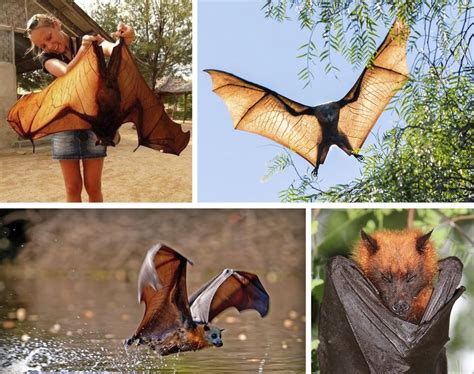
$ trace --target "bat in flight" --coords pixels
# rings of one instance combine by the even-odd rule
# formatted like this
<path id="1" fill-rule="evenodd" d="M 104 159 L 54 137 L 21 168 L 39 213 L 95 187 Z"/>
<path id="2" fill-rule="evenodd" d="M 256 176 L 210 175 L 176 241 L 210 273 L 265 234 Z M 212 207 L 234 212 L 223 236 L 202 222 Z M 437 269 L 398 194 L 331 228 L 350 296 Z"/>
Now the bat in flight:
<path id="1" fill-rule="evenodd" d="M 138 294 L 139 302 L 145 302 L 145 311 L 144 316 L 134 335 L 125 341 L 125 345 L 140 344 L 146 344 L 161 356 L 188 351 L 193 351 L 214 346 L 219 347 L 223 345 L 221 337 L 222 329 L 209 324 L 213 319 L 227 308 L 234 307 L 238 310 L 255 309 L 263 318 L 267 315 L 269 307 L 269 296 L 256 275 L 248 272 L 226 269 L 203 286 L 188 298 L 186 282 L 186 271 L 187 263 L 192 263 L 176 251 L 163 244 L 157 244 L 149 250 L 142 265 L 138 280 Z"/>
<path id="2" fill-rule="evenodd" d="M 189 142 L 190 132 L 183 132 L 180 125 L 172 121 L 166 113 L 162 103 L 148 86 L 139 71 L 132 55 L 122 39 L 114 49 L 107 64 L 102 49 L 96 42 L 92 43 L 80 60 L 68 74 L 57 78 L 47 87 L 41 91 L 23 96 L 11 109 L 8 115 L 8 121 L 14 130 L 22 137 L 32 141 L 54 133 L 69 130 L 91 129 L 96 135 L 98 144 L 115 146 L 114 138 L 118 129 L 123 123 L 131 122 L 135 124 L 138 136 L 138 146 L 142 145 L 166 153 L 179 155 Z"/>
<path id="3" fill-rule="evenodd" d="M 376 288 L 365 276 L 363 272 L 354 261 L 341 256 L 336 256 L 328 261 L 324 293 L 319 318 L 319 338 L 318 357 L 321 373 L 351 373 L 360 374 L 383 373 L 409 373 L 413 374 L 424 373 L 447 374 L 447 361 L 444 346 L 449 339 L 449 320 L 453 305 L 465 290 L 463 286 L 457 288 L 462 276 L 462 263 L 455 257 L 449 257 L 438 262 L 438 279 L 421 321 L 417 324 L 402 319 L 384 305 Z"/>
<path id="4" fill-rule="evenodd" d="M 383 42 L 372 57 L 370 65 L 366 67 L 351 90 L 340 100 L 319 105 L 313 107 L 298 103 L 267 88 L 223 71 L 210 69 L 205 71 L 211 75 L 213 91 L 222 98 L 229 110 L 234 124 L 234 128 L 251 132 L 270 138 L 300 155 L 314 166 L 313 175 L 317 175 L 319 167 L 325 160 L 332 144 L 342 149 L 346 154 L 354 156 L 358 159 L 362 158 L 359 151 L 378 118 L 398 89 L 400 89 L 407 78 L 408 70 L 406 59 L 406 45 L 409 28 L 400 20 L 396 20 Z"/>

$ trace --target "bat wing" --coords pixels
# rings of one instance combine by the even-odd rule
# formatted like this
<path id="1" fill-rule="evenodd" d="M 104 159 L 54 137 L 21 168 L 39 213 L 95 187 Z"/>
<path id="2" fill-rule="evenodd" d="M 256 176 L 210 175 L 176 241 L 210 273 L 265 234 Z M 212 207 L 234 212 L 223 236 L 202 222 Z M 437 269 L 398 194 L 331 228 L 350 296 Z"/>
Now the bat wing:
<path id="1" fill-rule="evenodd" d="M 374 286 L 364 276 L 362 272 L 353 261 L 337 255 L 328 262 L 324 295 L 319 317 L 319 330 L 320 344 L 318 350 L 318 357 L 322 373 L 350 372 L 354 373 L 391 372 L 416 373 L 432 372 L 441 373 L 440 364 L 445 360 L 443 348 L 448 339 L 450 313 L 454 303 L 464 290 L 463 286 L 456 290 L 456 282 L 459 278 L 459 261 L 448 259 L 440 262 L 439 280 L 433 294 L 442 296 L 432 298 L 425 314 L 428 319 L 418 325 L 399 319 L 383 305 Z M 443 289 L 447 283 L 451 285 L 448 291 Z"/>
<path id="2" fill-rule="evenodd" d="M 234 128 L 262 135 L 284 146 L 297 153 L 316 166 L 318 147 L 322 140 L 322 133 L 320 124 L 312 113 L 312 108 L 291 100 L 269 89 L 245 80 L 229 73 L 217 70 L 205 70 L 212 78 L 213 91 L 220 96 L 227 106 L 234 124 Z"/>
<path id="3" fill-rule="evenodd" d="M 192 295 L 189 301 L 193 320 L 200 323 L 207 323 L 213 320 L 219 314 L 227 308 L 234 307 L 241 311 L 248 309 L 256 309 L 262 317 L 267 315 L 269 307 L 269 296 L 256 275 L 251 273 L 229 269 L 225 270 L 202 287 Z"/>
<path id="4" fill-rule="evenodd" d="M 173 331 L 187 324 L 193 325 L 188 301 L 186 285 L 186 265 L 190 261 L 166 245 L 161 244 L 157 244 L 149 250 L 143 263 L 140 272 L 138 280 L 138 293 L 139 302 L 145 302 L 145 312 L 142 320 L 133 338 L 150 339 L 160 339 L 168 332 Z"/>
<path id="5" fill-rule="evenodd" d="M 95 95 L 91 95 L 91 92 L 97 92 L 99 85 L 99 59 L 93 48 L 89 47 L 78 63 L 65 75 L 56 79 L 47 87 L 41 91 L 23 96 L 9 111 L 7 120 L 15 131 L 22 137 L 32 140 L 40 138 L 60 131 L 91 128 L 91 124 L 78 116 L 75 112 L 89 116 L 97 116 L 98 108 Z"/>
<path id="6" fill-rule="evenodd" d="M 365 69 L 354 86 L 340 102 L 342 107 L 340 113 L 338 127 L 341 132 L 347 136 L 349 142 L 353 149 L 360 149 L 377 120 L 393 96 L 402 86 L 406 80 L 409 73 L 406 60 L 406 45 L 409 31 L 407 26 L 400 20 L 396 20 L 383 42 L 374 55 L 371 65 Z"/>
<path id="7" fill-rule="evenodd" d="M 148 86 L 140 73 L 133 57 L 122 39 L 119 48 L 114 48 L 114 52 L 121 54 L 120 69 L 118 75 L 118 84 L 121 95 L 121 110 L 125 114 L 124 122 L 133 122 L 136 126 L 139 145 L 141 145 L 167 153 L 179 155 L 189 143 L 190 136 L 190 132 L 183 132 L 181 126 L 173 121 L 166 113 L 163 104 Z"/>

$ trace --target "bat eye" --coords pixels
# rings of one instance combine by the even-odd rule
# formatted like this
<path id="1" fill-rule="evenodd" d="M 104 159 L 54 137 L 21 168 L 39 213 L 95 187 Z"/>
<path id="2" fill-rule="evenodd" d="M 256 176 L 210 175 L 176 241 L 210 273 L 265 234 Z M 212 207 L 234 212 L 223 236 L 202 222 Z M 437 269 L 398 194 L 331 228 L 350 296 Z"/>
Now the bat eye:
<path id="1" fill-rule="evenodd" d="M 216 339 L 218 337 L 217 334 L 213 333 L 211 336 L 212 339 Z"/>
<path id="2" fill-rule="evenodd" d="M 408 275 L 406 281 L 408 283 L 410 283 L 416 278 L 416 274 L 411 274 L 413 275 Z"/>
<path id="3" fill-rule="evenodd" d="M 382 278 L 385 282 L 390 283 L 392 283 L 392 275 L 390 274 L 385 274 L 381 273 Z"/>

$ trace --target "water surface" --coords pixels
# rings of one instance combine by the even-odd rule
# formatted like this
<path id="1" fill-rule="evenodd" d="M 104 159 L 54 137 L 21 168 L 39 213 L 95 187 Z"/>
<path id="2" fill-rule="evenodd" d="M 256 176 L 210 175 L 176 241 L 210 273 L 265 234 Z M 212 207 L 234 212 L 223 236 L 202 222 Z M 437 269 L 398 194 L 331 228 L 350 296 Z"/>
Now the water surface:
<path id="1" fill-rule="evenodd" d="M 234 310 L 228 310 L 212 322 L 225 330 L 223 334 L 224 347 L 160 357 L 145 347 L 130 347 L 126 351 L 122 342 L 133 334 L 142 316 L 143 306 L 137 303 L 135 281 L 118 280 L 109 275 L 98 277 L 83 276 L 72 273 L 60 275 L 56 274 L 36 275 L 27 277 L 7 276 L 0 271 L 0 370 L 7 372 L 72 371 L 130 372 L 148 370 L 166 373 L 198 373 L 252 372 L 257 373 L 274 372 L 295 373 L 304 372 L 305 355 L 304 290 L 304 274 L 276 274 L 261 277 L 271 297 L 270 314 L 262 320 L 255 311 L 246 311 L 240 314 Z M 189 290 L 194 290 L 207 279 L 198 279 L 195 273 Z"/>

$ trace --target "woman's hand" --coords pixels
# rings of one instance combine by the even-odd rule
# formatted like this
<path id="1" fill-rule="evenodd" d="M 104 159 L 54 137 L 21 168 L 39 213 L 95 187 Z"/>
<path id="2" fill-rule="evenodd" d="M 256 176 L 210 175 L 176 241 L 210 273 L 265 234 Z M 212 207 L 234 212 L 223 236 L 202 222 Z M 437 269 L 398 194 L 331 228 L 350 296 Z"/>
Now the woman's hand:
<path id="1" fill-rule="evenodd" d="M 82 41 L 81 45 L 85 47 L 89 46 L 94 41 L 98 41 L 96 42 L 100 45 L 104 40 L 104 39 L 102 36 L 98 35 L 85 35 L 82 37 Z"/>
<path id="2" fill-rule="evenodd" d="M 135 37 L 135 33 L 133 28 L 131 26 L 127 25 L 120 21 L 117 27 L 117 31 L 111 35 L 117 39 L 121 37 L 124 38 L 125 43 L 128 45 L 133 41 Z"/>

